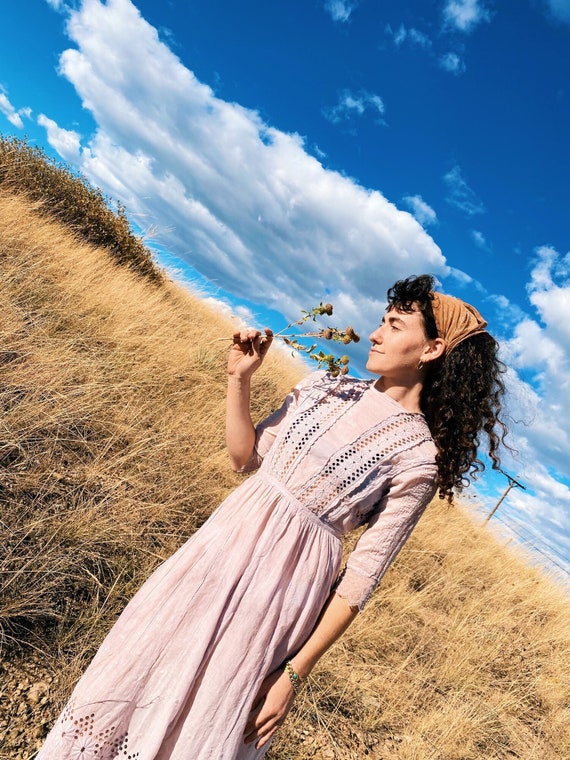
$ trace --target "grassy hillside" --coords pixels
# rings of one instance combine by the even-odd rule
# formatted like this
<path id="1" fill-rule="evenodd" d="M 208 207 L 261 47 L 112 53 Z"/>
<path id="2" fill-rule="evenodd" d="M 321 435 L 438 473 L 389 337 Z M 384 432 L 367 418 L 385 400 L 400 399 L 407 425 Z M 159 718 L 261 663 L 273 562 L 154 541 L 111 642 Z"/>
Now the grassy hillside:
<path id="1" fill-rule="evenodd" d="M 4 316 L 0 323 L 0 547 L 0 758 L 31 758 L 74 683 L 124 604 L 157 564 L 182 544 L 240 478 L 229 471 L 223 446 L 225 342 L 217 340 L 232 333 L 232 324 L 159 274 L 142 277 L 135 267 L 118 265 L 116 252 L 94 247 L 85 235 L 54 219 L 46 205 L 23 197 L 22 188 L 0 183 L 0 284 Z M 499 545 L 461 509 L 434 503 L 369 605 L 342 641 L 326 655 L 270 752 L 272 760 L 315 758 L 433 759 L 518 758 L 545 760 L 570 757 L 570 610 L 567 597 L 536 571 Z M 276 405 L 298 376 L 299 369 L 276 353 L 256 380 L 255 413 L 259 418 Z"/>

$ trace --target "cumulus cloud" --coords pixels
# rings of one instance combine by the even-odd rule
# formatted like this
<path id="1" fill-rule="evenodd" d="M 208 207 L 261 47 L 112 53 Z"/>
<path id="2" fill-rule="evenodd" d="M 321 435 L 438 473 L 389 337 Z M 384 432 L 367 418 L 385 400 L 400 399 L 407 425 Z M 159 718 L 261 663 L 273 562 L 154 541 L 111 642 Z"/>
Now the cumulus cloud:
<path id="1" fill-rule="evenodd" d="M 465 63 L 457 53 L 453 52 L 447 52 L 439 57 L 439 65 L 443 70 L 456 75 L 462 74 L 466 69 Z"/>
<path id="2" fill-rule="evenodd" d="M 466 34 L 471 32 L 481 23 L 491 21 L 491 14 L 483 0 L 446 0 L 443 9 L 443 23 L 441 31 L 440 40 L 446 40 L 446 46 L 451 35 L 455 43 L 452 50 L 442 53 L 437 50 L 438 39 L 435 39 L 436 50 L 432 38 L 422 31 L 414 27 L 406 27 L 403 23 L 394 28 L 391 24 L 386 25 L 385 32 L 392 40 L 396 47 L 400 48 L 405 45 L 420 48 L 427 52 L 432 60 L 443 70 L 456 75 L 462 74 L 466 69 L 465 63 L 458 50 L 457 37 L 454 33 L 459 32 Z M 561 4 L 569 0 L 550 0 Z"/>
<path id="3" fill-rule="evenodd" d="M 528 287 L 529 297 L 548 333 L 552 335 L 565 354 L 570 355 L 570 253 L 563 256 L 559 255 L 552 247 L 545 246 L 538 248 L 534 267 L 531 273 L 531 279 Z"/>
<path id="4" fill-rule="evenodd" d="M 338 103 L 335 106 L 323 109 L 323 115 L 330 121 L 335 124 L 340 122 L 349 120 L 354 116 L 362 116 L 366 112 L 370 112 L 378 118 L 383 116 L 385 109 L 384 103 L 379 95 L 365 91 L 361 91 L 354 93 L 348 90 L 343 90 L 339 95 Z"/>
<path id="5" fill-rule="evenodd" d="M 24 124 L 21 116 L 24 115 L 29 116 L 31 112 L 28 108 L 19 110 L 21 111 L 16 110 L 8 98 L 6 91 L 0 86 L 0 112 L 4 114 L 10 123 L 14 126 L 20 129 L 24 129 Z"/>
<path id="6" fill-rule="evenodd" d="M 489 11 L 481 0 L 447 0 L 443 10 L 444 23 L 446 27 L 466 33 L 473 31 L 476 26 L 483 22 L 488 22 L 492 19 Z"/>
<path id="7" fill-rule="evenodd" d="M 413 196 L 407 196 L 403 198 L 403 202 L 410 208 L 413 215 L 422 226 L 429 226 L 437 223 L 437 217 L 436 213 L 423 199 L 420 194 Z"/>
<path id="8" fill-rule="evenodd" d="M 468 216 L 485 213 L 485 206 L 468 184 L 464 178 L 460 167 L 457 165 L 444 175 L 444 181 L 448 189 L 446 200 L 450 205 L 461 211 Z"/>
<path id="9" fill-rule="evenodd" d="M 471 237 L 476 246 L 482 250 L 489 251 L 490 247 L 484 235 L 481 231 L 477 230 L 471 230 Z"/>
<path id="10" fill-rule="evenodd" d="M 405 43 L 425 49 L 431 49 L 432 45 L 431 39 L 424 33 L 413 27 L 408 28 L 401 24 L 397 29 L 393 29 L 389 23 L 385 28 L 386 34 L 391 37 L 396 47 L 400 47 Z"/>
<path id="11" fill-rule="evenodd" d="M 327 170 L 307 152 L 302 138 L 266 124 L 256 112 L 219 99 L 160 40 L 156 30 L 145 21 L 130 0 L 90 0 L 68 14 L 67 32 L 74 45 L 60 56 L 60 73 L 71 82 L 97 124 L 94 134 L 81 137 L 45 116 L 41 117 L 51 145 L 69 160 L 75 155 L 77 168 L 108 194 L 124 202 L 133 216 L 158 230 L 157 241 L 229 293 L 275 308 L 288 317 L 294 317 L 316 297 L 332 299 L 340 322 L 350 318 L 358 328 L 365 318 L 375 320 L 382 308 L 386 289 L 396 279 L 414 272 L 430 271 L 444 276 L 448 268 L 440 249 L 411 214 L 390 203 L 379 191 L 365 188 L 340 173 Z M 380 114 L 383 106 L 378 96 L 360 94 L 362 107 Z M 351 111 L 358 114 L 361 101 L 356 97 Z"/>
<path id="12" fill-rule="evenodd" d="M 331 15 L 332 19 L 336 22 L 345 23 L 349 20 L 352 13 L 358 4 L 357 0 L 325 0 L 324 6 L 326 11 Z"/>
<path id="13" fill-rule="evenodd" d="M 502 467 L 526 485 L 527 491 L 513 490 L 501 508 L 499 517 L 506 514 L 515 531 L 522 520 L 529 534 L 528 541 L 544 553 L 547 542 L 566 557 L 566 566 L 570 572 L 570 540 L 567 529 L 570 506 L 570 461 L 568 457 L 570 442 L 570 419 L 567 414 L 570 402 L 570 339 L 566 325 L 570 325 L 570 254 L 562 255 L 547 246 L 537 249 L 528 284 L 529 308 L 525 311 L 521 306 L 511 303 L 504 294 L 489 294 L 482 285 L 464 273 L 451 268 L 446 282 L 453 280 L 452 294 L 460 296 L 463 285 L 467 283 L 471 296 L 475 288 L 479 293 L 482 313 L 489 322 L 491 332 L 500 341 L 500 356 L 507 368 L 504 378 L 507 391 L 503 407 L 503 415 L 510 429 L 508 440 L 514 451 L 505 450 L 502 454 Z M 488 513 L 500 497 L 506 486 L 504 478 L 486 473 L 476 485 L 478 497 Z"/>
<path id="14" fill-rule="evenodd" d="M 566 412 L 570 407 L 570 256 L 562 256 L 548 246 L 538 249 L 528 287 L 529 299 L 535 310 L 535 318 L 526 316 L 518 322 L 510 339 L 503 344 L 506 359 L 512 368 L 528 379 L 537 390 L 535 413 L 531 424 L 525 432 L 531 451 L 540 451 L 545 465 L 569 476 L 568 465 L 568 452 L 570 448 L 570 419 Z"/>
<path id="15" fill-rule="evenodd" d="M 56 122 L 50 119 L 43 114 L 39 114 L 37 123 L 46 129 L 48 142 L 59 154 L 63 158 L 70 163 L 78 162 L 80 156 L 80 136 L 74 131 L 64 129 L 58 126 Z"/>
<path id="16" fill-rule="evenodd" d="M 510 337 L 501 341 L 501 355 L 509 369 L 505 378 L 508 391 L 505 409 L 510 430 L 509 439 L 516 452 L 503 454 L 502 466 L 522 481 L 528 490 L 513 489 L 501 508 L 506 524 L 511 526 L 519 539 L 522 531 L 524 540 L 539 552 L 538 559 L 543 560 L 545 554 L 570 569 L 570 544 L 567 528 L 570 511 L 570 471 L 568 455 L 570 444 L 570 419 L 567 413 L 570 403 L 570 338 L 566 325 L 570 324 L 570 283 L 568 275 L 568 256 L 564 257 L 549 248 L 540 248 L 537 253 L 528 288 L 530 302 L 534 309 L 534 315 L 525 314 L 502 295 L 489 298 L 497 308 L 491 322 L 497 328 L 503 328 Z"/>
<path id="17" fill-rule="evenodd" d="M 465 63 L 459 53 L 454 51 L 450 51 L 443 53 L 439 53 L 434 49 L 434 45 L 431 38 L 423 32 L 413 27 L 407 27 L 402 24 L 398 27 L 394 29 L 389 23 L 385 28 L 385 32 L 391 39 L 396 48 L 401 48 L 404 46 L 418 48 L 426 52 L 433 61 L 443 70 L 456 75 L 462 74 L 466 69 Z"/>
<path id="18" fill-rule="evenodd" d="M 547 0 L 547 6 L 551 16 L 560 21 L 570 24 L 570 0 Z"/>

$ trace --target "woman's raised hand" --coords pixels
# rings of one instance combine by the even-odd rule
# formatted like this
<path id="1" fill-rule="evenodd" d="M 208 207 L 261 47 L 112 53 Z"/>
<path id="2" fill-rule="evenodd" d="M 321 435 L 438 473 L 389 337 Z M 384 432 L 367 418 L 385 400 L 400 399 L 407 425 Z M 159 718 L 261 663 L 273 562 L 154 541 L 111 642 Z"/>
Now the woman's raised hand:
<path id="1" fill-rule="evenodd" d="M 249 329 L 234 333 L 232 346 L 229 353 L 227 370 L 228 374 L 236 377 L 245 378 L 251 377 L 256 370 L 260 367 L 271 345 L 273 338 L 273 333 L 269 328 L 265 328 L 263 335 L 259 330 Z"/>

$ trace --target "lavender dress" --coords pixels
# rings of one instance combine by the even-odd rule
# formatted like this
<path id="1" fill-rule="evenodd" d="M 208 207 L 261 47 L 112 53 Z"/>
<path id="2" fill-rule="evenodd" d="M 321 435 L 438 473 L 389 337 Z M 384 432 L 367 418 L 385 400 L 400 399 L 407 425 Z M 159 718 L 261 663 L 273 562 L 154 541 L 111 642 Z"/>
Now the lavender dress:
<path id="1" fill-rule="evenodd" d="M 312 374 L 288 396 L 282 408 L 258 426 L 256 448 L 245 470 L 260 469 L 231 494 L 196 533 L 150 577 L 127 606 L 73 692 L 69 702 L 40 751 L 37 760 L 221 760 L 261 758 L 267 750 L 243 744 L 243 732 L 250 708 L 263 679 L 294 654 L 308 637 L 333 587 L 352 605 L 362 607 L 410 533 L 434 493 L 435 448 L 423 415 L 409 413 L 370 382 L 347 377 L 337 381 L 323 373 Z M 363 523 L 368 523 L 339 581 L 342 536 Z"/>

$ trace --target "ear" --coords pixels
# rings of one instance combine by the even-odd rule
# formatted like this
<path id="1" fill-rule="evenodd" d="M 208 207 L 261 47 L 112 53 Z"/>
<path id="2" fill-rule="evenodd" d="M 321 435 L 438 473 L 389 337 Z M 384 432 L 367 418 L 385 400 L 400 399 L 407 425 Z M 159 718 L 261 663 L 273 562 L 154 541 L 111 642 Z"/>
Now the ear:
<path id="1" fill-rule="evenodd" d="M 425 364 L 428 362 L 438 359 L 444 354 L 446 347 L 445 341 L 441 338 L 437 338 L 430 341 L 425 347 L 420 360 Z"/>

